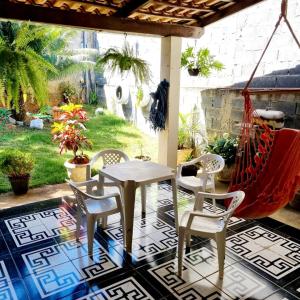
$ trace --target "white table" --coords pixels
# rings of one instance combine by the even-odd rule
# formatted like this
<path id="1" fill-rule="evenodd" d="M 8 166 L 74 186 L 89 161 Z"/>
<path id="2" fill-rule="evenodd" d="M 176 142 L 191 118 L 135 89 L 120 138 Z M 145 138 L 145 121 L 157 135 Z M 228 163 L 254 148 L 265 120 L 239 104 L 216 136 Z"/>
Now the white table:
<path id="1" fill-rule="evenodd" d="M 176 184 L 176 175 L 173 169 L 159 164 L 147 161 L 129 161 L 127 162 L 107 166 L 99 171 L 99 181 L 101 177 L 106 177 L 119 183 L 122 187 L 123 191 L 125 228 L 124 237 L 126 250 L 131 252 L 132 247 L 133 225 L 134 216 L 135 196 L 136 188 L 140 186 L 146 186 L 144 185 L 171 179 L 175 219 L 176 230 L 178 227 L 177 195 Z"/>

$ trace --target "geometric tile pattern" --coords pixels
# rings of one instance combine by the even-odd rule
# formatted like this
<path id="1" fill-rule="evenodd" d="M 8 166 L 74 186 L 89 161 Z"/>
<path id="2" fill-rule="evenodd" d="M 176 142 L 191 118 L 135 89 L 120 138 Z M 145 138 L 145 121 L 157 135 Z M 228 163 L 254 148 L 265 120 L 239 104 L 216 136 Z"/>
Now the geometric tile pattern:
<path id="1" fill-rule="evenodd" d="M 300 268 L 300 244 L 290 240 L 276 233 L 270 231 L 260 226 L 254 226 L 231 236 L 227 238 L 226 245 L 227 249 L 274 278 L 279 279 Z"/>
<path id="2" fill-rule="evenodd" d="M 15 291 L 13 286 L 11 282 L 11 280 L 6 267 L 4 261 L 0 261 L 0 299 L 11 299 L 16 300 L 18 299 Z"/>
<path id="3" fill-rule="evenodd" d="M 177 275 L 177 237 L 174 225 L 172 190 L 168 184 L 147 186 L 146 214 L 141 214 L 140 191 L 137 192 L 133 236 L 133 249 L 129 256 L 123 247 L 123 234 L 118 214 L 108 218 L 108 229 L 97 228 L 94 240 L 93 255 L 89 257 L 85 233 L 78 243 L 70 233 L 76 230 L 75 208 L 57 205 L 57 200 L 43 202 L 42 206 L 25 206 L 26 214 L 11 218 L 10 211 L 0 211 L 0 299 L 38 300 L 43 299 L 84 299 L 88 300 L 105 299 L 211 299 L 300 299 L 300 242 L 297 242 L 297 231 L 293 231 L 290 238 L 281 223 L 272 223 L 271 219 L 248 221 L 233 217 L 230 221 L 228 234 L 224 276 L 223 280 L 219 280 L 217 251 L 213 242 L 201 238 L 194 239 L 190 249 L 186 249 L 183 261 L 183 275 L 180 279 Z M 194 195 L 178 190 L 178 206 L 179 214 L 193 207 Z M 211 202 L 204 202 L 204 210 L 214 212 Z M 265 227 L 273 225 L 276 232 Z M 43 207 L 43 211 L 36 212 L 39 207 Z M 217 212 L 224 211 L 218 207 Z M 34 210 L 31 214 L 30 207 Z"/>
<path id="4" fill-rule="evenodd" d="M 5 223 L 17 247 L 19 247 L 32 244 L 37 242 L 44 241 L 52 237 L 62 235 L 68 232 L 74 231 L 76 228 L 76 222 L 73 216 L 63 207 L 52 209 L 36 213 L 8 219 L 5 220 Z"/>
<path id="5" fill-rule="evenodd" d="M 83 240 L 79 243 L 74 240 L 46 247 L 32 251 L 22 255 L 24 261 L 38 290 L 41 297 L 46 297 L 62 291 L 81 283 L 82 282 L 97 278 L 120 268 L 110 257 L 106 250 L 102 248 L 96 240 L 93 246 L 97 249 L 98 253 L 94 253 L 94 257 L 90 258 L 88 255 L 84 256 L 79 256 L 75 259 L 71 260 L 72 256 L 74 259 L 74 250 L 76 246 L 76 252 L 83 254 L 87 249 L 86 241 Z"/>
<path id="6" fill-rule="evenodd" d="M 133 243 L 133 247 L 131 255 L 138 261 L 142 260 L 146 258 L 177 247 L 177 236 L 175 228 L 171 226 L 159 218 L 151 214 L 149 217 L 143 219 L 137 218 L 134 222 Z M 123 244 L 123 239 L 122 228 L 120 225 L 116 225 L 108 229 L 104 230 L 107 235 L 112 239 L 118 243 Z"/>
<path id="7" fill-rule="evenodd" d="M 151 296 L 133 277 L 129 277 L 129 278 L 123 280 L 106 287 L 102 290 L 95 294 L 97 297 L 97 299 L 113 300 L 126 299 L 155 300 Z"/>

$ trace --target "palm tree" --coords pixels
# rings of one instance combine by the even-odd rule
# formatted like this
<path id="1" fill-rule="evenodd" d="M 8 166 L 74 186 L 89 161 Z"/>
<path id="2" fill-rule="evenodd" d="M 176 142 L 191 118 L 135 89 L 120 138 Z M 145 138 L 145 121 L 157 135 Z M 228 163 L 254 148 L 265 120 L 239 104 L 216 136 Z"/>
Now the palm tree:
<path id="1" fill-rule="evenodd" d="M 39 104 L 44 104 L 47 99 L 47 91 L 48 73 L 57 74 L 58 72 L 54 65 L 45 59 L 35 48 L 42 36 L 45 35 L 45 28 L 32 26 L 27 23 L 18 24 L 9 22 L 0 22 L 0 102 L 6 107 L 12 108 L 17 112 L 22 111 L 20 118 L 24 117 L 23 104 L 27 97 L 30 93 Z"/>
<path id="2" fill-rule="evenodd" d="M 0 103 L 6 107 L 12 109 L 15 113 L 15 117 L 19 120 L 23 120 L 25 116 L 24 103 L 29 95 L 40 105 L 45 104 L 48 98 L 48 80 L 55 79 L 80 71 L 84 68 L 94 66 L 86 60 L 83 62 L 74 58 L 74 52 L 66 50 L 70 38 L 73 32 L 59 28 L 33 25 L 27 22 L 23 23 L 0 22 Z"/>

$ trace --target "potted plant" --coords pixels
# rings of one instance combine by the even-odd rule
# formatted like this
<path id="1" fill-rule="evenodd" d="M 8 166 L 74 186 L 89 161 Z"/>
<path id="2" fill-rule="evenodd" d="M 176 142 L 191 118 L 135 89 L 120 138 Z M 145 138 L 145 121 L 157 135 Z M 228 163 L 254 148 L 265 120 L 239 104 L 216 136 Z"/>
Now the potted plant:
<path id="1" fill-rule="evenodd" d="M 214 56 L 210 52 L 209 48 L 201 48 L 196 53 L 194 47 L 189 47 L 181 54 L 181 67 L 186 68 L 191 76 L 196 76 L 209 77 L 212 70 L 221 71 L 225 66 L 219 61 L 214 59 Z"/>
<path id="2" fill-rule="evenodd" d="M 122 49 L 114 48 L 110 48 L 97 59 L 96 66 L 98 69 L 103 70 L 103 69 L 112 73 L 119 72 L 121 76 L 126 75 L 131 72 L 134 76 L 137 83 L 141 84 L 146 83 L 150 80 L 151 74 L 149 66 L 147 62 L 136 55 L 134 49 L 125 41 L 124 45 L 123 45 Z"/>
<path id="3" fill-rule="evenodd" d="M 208 145 L 206 149 L 207 151 L 208 152 L 222 156 L 225 161 L 225 166 L 223 170 L 218 174 L 218 178 L 220 181 L 229 182 L 231 179 L 232 172 L 233 172 L 235 167 L 235 163 L 236 153 L 238 145 L 238 138 L 230 136 L 228 133 L 224 133 L 221 137 L 217 137 L 210 143 Z"/>
<path id="4" fill-rule="evenodd" d="M 188 160 L 191 158 L 195 147 L 195 134 L 200 130 L 199 127 L 199 123 L 195 121 L 193 117 L 192 118 L 192 113 L 182 114 L 184 113 L 179 113 L 179 117 L 178 140 L 177 161 L 177 165 Z"/>
<path id="5" fill-rule="evenodd" d="M 63 152 L 72 151 L 73 157 L 65 162 L 65 166 L 68 172 L 68 175 L 71 180 L 78 182 L 85 181 L 87 177 L 87 167 L 89 163 L 89 157 L 83 153 L 83 149 L 91 148 L 92 144 L 82 132 L 86 129 L 84 123 L 88 120 L 86 111 L 83 109 L 82 105 L 69 104 L 61 107 L 63 113 L 60 118 L 59 122 L 55 122 L 52 126 L 53 141 L 58 142 L 59 144 L 60 153 L 62 154 Z"/>
<path id="6" fill-rule="evenodd" d="M 28 190 L 29 184 L 30 174 L 32 170 L 34 165 L 34 161 L 32 157 L 29 153 L 24 153 L 18 150 L 12 149 L 8 149 L 0 156 L 0 169 L 3 174 L 7 176 L 11 184 L 12 189 L 15 195 L 19 195 L 26 194 Z"/>

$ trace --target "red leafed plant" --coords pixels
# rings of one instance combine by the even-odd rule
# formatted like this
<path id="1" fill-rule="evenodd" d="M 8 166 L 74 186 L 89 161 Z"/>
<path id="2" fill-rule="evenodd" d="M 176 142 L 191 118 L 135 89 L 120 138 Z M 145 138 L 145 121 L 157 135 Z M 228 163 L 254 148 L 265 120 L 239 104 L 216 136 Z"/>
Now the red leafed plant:
<path id="1" fill-rule="evenodd" d="M 59 119 L 59 122 L 55 122 L 52 126 L 53 141 L 58 142 L 59 144 L 60 153 L 62 154 L 63 152 L 72 151 L 74 156 L 69 162 L 76 164 L 85 164 L 89 162 L 89 159 L 87 155 L 83 154 L 83 149 L 91 149 L 92 144 L 83 133 L 82 131 L 86 129 L 83 123 L 88 120 L 86 111 L 83 109 L 82 105 L 75 105 L 71 103 L 60 107 L 62 113 Z M 80 155 L 77 151 L 81 151 Z"/>

